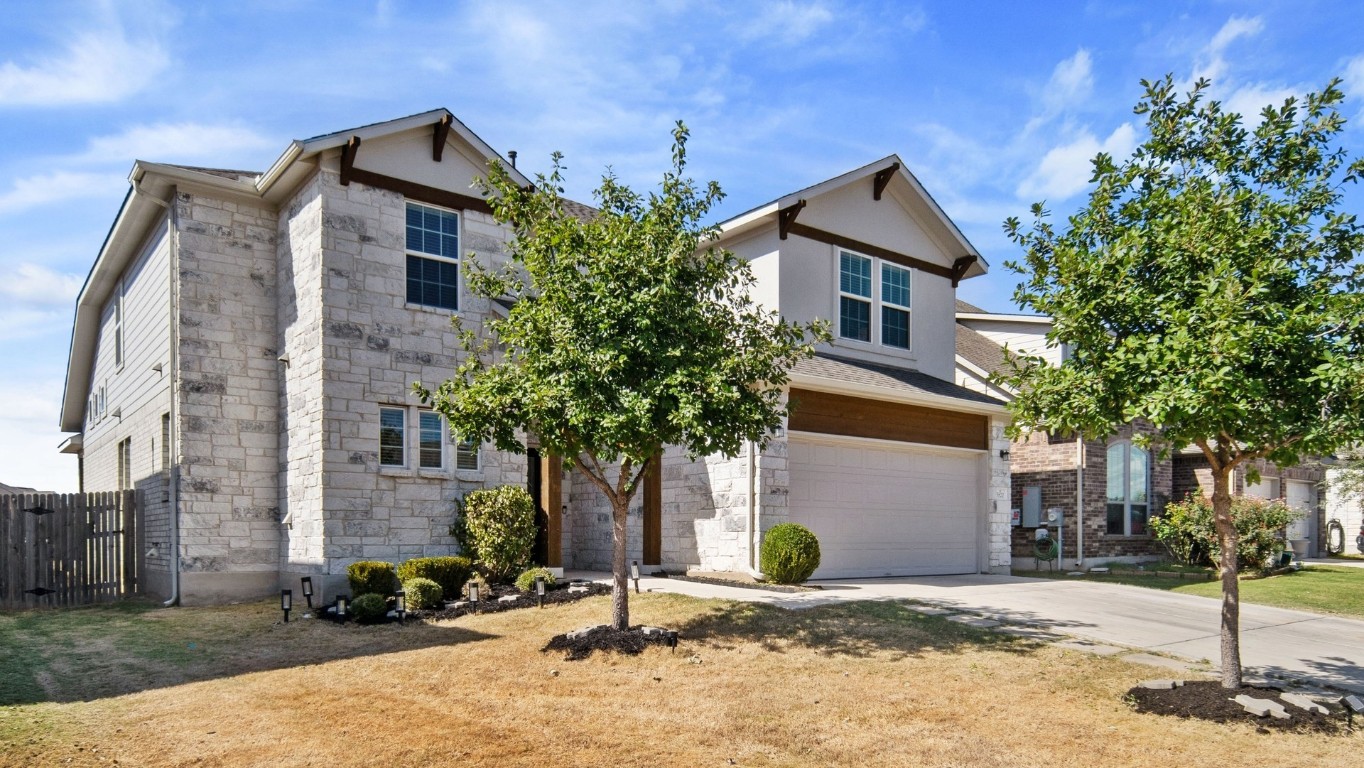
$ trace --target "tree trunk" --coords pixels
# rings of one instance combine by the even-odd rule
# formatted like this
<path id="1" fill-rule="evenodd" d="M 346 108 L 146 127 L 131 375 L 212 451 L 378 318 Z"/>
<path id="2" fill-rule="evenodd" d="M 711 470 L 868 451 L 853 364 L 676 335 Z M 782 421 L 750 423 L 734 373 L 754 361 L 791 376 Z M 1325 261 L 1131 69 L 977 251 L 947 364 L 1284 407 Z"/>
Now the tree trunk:
<path id="1" fill-rule="evenodd" d="M 628 571 L 626 558 L 627 536 L 626 537 L 629 501 L 629 497 L 622 499 L 612 498 L 613 517 L 612 592 L 612 618 L 611 627 L 621 631 L 629 629 L 628 586 Z"/>
<path id="2" fill-rule="evenodd" d="M 1213 471 L 1213 491 L 1212 500 L 1214 521 L 1220 547 L 1220 575 L 1222 590 L 1221 631 L 1221 681 L 1224 688 L 1232 689 L 1239 688 L 1242 683 L 1239 643 L 1239 592 L 1237 550 L 1237 532 L 1231 516 L 1231 496 L 1229 491 L 1231 468 L 1221 467 Z"/>

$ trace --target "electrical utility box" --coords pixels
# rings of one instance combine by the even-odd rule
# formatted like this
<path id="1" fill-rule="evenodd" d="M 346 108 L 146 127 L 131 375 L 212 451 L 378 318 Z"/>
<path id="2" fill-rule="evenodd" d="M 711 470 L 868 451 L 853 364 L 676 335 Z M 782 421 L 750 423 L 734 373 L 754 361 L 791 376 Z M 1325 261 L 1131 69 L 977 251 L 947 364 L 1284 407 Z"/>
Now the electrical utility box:
<path id="1" fill-rule="evenodd" d="M 1042 490 L 1040 486 L 1025 486 L 1023 490 L 1022 513 L 1022 527 L 1037 527 L 1041 525 L 1042 495 Z"/>

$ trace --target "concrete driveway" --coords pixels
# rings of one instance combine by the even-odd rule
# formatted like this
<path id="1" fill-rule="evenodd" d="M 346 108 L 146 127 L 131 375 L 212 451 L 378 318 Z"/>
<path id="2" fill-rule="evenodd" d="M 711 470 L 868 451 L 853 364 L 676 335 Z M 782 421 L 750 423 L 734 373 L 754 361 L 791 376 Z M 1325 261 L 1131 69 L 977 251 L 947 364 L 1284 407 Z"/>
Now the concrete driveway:
<path id="1" fill-rule="evenodd" d="M 819 581 L 819 592 L 782 593 L 661 578 L 642 578 L 641 589 L 756 602 L 797 609 L 843 601 L 908 599 L 987 618 L 1009 625 L 1034 627 L 1112 646 L 1173 655 L 1196 662 L 1206 661 L 1216 668 L 1219 657 L 1220 600 L 1115 584 L 985 575 Z M 1364 621 L 1254 605 L 1241 604 L 1241 651 L 1246 674 L 1290 678 L 1310 684 L 1364 692 Z"/>

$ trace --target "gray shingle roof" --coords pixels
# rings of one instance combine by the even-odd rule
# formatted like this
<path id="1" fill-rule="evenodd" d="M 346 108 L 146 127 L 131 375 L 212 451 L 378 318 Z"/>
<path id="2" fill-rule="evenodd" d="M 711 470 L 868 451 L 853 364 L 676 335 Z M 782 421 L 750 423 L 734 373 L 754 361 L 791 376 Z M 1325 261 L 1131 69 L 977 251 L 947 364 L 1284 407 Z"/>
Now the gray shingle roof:
<path id="1" fill-rule="evenodd" d="M 924 394 L 955 399 L 976 404 L 1005 405 L 1002 401 L 918 371 L 896 368 L 821 353 L 812 358 L 800 361 L 792 369 L 794 373 L 833 380 L 875 386 L 904 392 L 908 394 Z"/>
<path id="2" fill-rule="evenodd" d="M 986 310 L 980 308 L 959 299 L 955 299 L 955 311 L 959 313 L 984 314 L 989 314 Z"/>
<path id="3" fill-rule="evenodd" d="M 956 354 L 990 374 L 998 373 L 1002 375 L 1010 372 L 1007 364 L 1008 353 L 999 345 L 982 334 L 960 323 L 956 324 Z"/>
<path id="4" fill-rule="evenodd" d="M 258 177 L 261 173 L 254 171 L 210 168 L 167 163 L 168 166 L 205 174 L 236 180 L 253 180 Z"/>

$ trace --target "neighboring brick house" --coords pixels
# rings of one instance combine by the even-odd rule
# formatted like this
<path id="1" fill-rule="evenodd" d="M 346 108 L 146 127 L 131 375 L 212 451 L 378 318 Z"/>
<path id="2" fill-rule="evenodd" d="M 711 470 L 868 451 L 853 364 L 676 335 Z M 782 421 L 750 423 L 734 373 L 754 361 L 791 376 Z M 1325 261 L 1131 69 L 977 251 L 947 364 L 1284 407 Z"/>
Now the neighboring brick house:
<path id="1" fill-rule="evenodd" d="M 89 491 L 138 488 L 147 522 L 149 591 L 191 603 L 259 596 L 310 574 L 328 591 L 343 584 L 346 565 L 359 559 L 399 560 L 455 551 L 448 529 L 458 500 L 471 489 L 501 484 L 525 485 L 538 500 L 542 532 L 536 559 L 553 567 L 602 568 L 609 562 L 611 527 L 603 499 L 585 479 L 534 448 L 522 456 L 460 441 L 410 394 L 413 380 L 435 383 L 452 376 L 460 354 L 451 315 L 476 332 L 505 307 L 470 295 L 460 274 L 467 258 L 497 266 L 509 235 L 470 187 L 496 153 L 449 112 L 439 110 L 294 142 L 262 173 L 135 162 L 130 191 L 78 299 L 60 426 L 73 434 L 62 449 L 81 456 L 82 485 Z M 760 300 L 792 320 L 833 317 L 839 338 L 794 371 L 790 396 L 804 406 L 764 453 L 690 460 L 671 447 L 632 510 L 630 558 L 668 569 L 753 570 L 764 530 L 787 519 L 807 522 L 828 542 L 825 575 L 1007 571 L 1008 473 L 1002 459 L 1003 404 L 951 384 L 954 289 L 959 280 L 985 273 L 983 260 L 893 156 L 724 222 L 722 244 L 754 263 Z M 591 216 L 591 208 L 571 203 L 574 215 Z M 845 515 L 853 496 L 861 512 Z"/>
<path id="2" fill-rule="evenodd" d="M 1211 478 L 1205 458 L 1195 449 L 1177 450 L 1162 458 L 1157 451 L 1145 451 L 1131 439 L 1150 428 L 1139 423 L 1127 426 L 1105 440 L 1083 440 L 1036 433 L 1012 444 L 1010 455 L 1012 508 L 1019 511 L 1011 536 L 1012 559 L 1023 568 L 1034 567 L 1036 528 L 1047 527 L 1053 537 L 1058 536 L 1058 525 L 1047 518 L 1053 510 L 1059 518 L 1061 556 L 1067 566 L 1114 560 L 1139 560 L 1165 556 L 1164 547 L 1151 536 L 1147 524 L 1151 516 L 1158 515 L 1170 501 L 1182 499 L 1191 493 L 1211 494 Z M 991 377 L 1006 374 L 1008 353 L 1035 355 L 1054 365 L 1062 364 L 1067 352 L 1047 344 L 1048 317 L 992 313 L 958 300 L 957 384 L 1006 399 L 1017 394 Z M 1245 467 L 1234 472 L 1233 492 L 1264 498 L 1281 498 L 1308 515 L 1288 531 L 1289 539 L 1301 541 L 1302 554 L 1316 555 L 1324 525 L 1317 490 L 1324 476 L 1318 465 L 1283 468 L 1259 461 L 1260 483 L 1247 485 Z M 1083 525 L 1077 527 L 1077 506 L 1084 508 Z"/>

